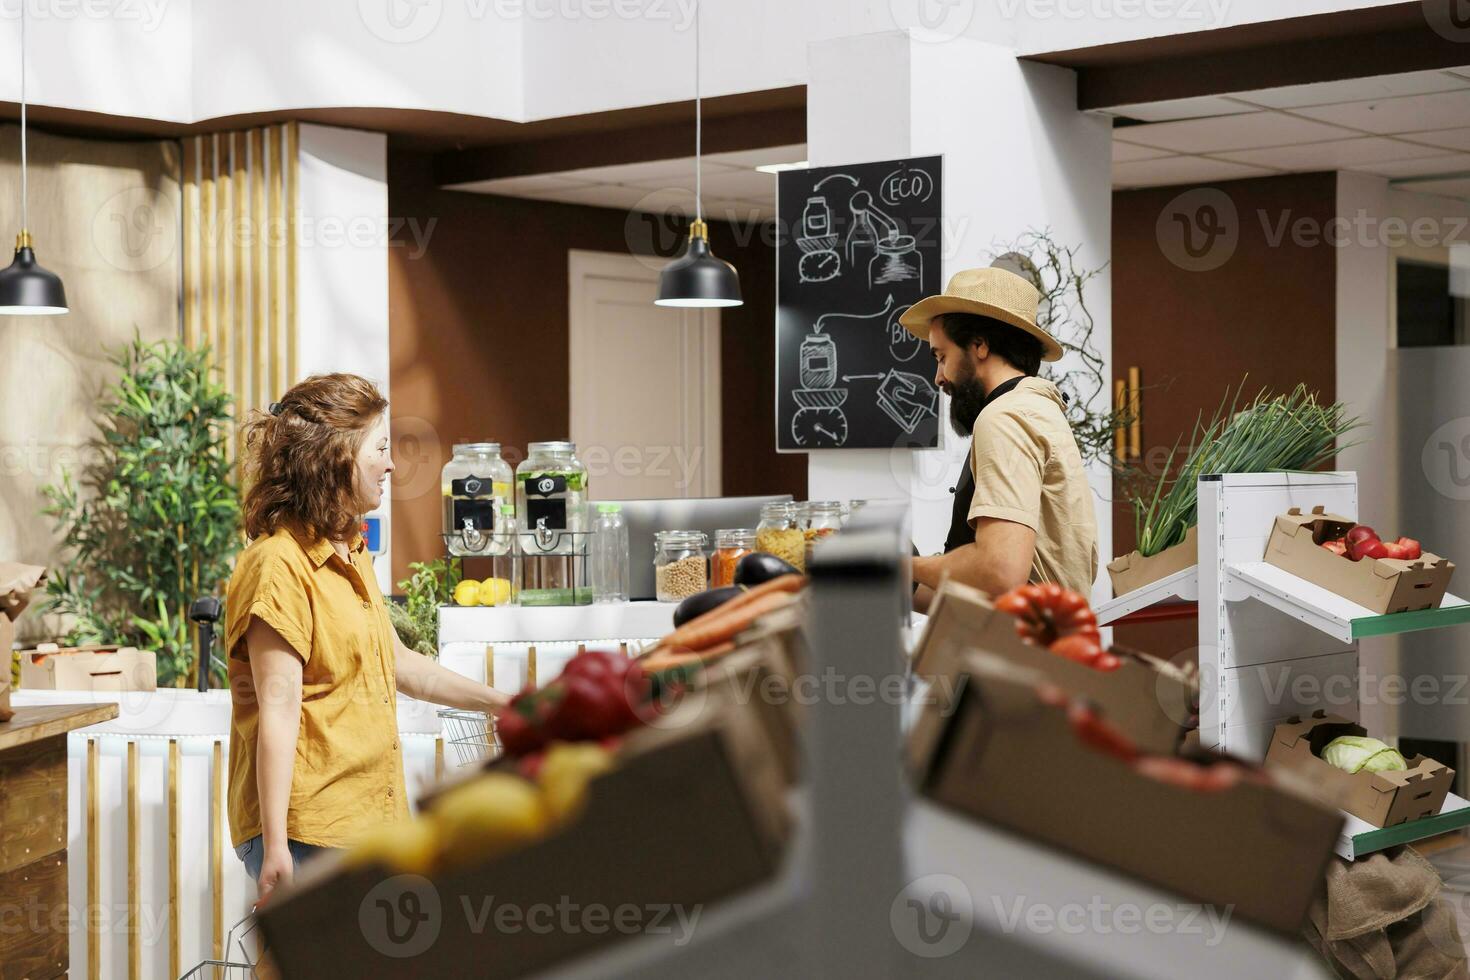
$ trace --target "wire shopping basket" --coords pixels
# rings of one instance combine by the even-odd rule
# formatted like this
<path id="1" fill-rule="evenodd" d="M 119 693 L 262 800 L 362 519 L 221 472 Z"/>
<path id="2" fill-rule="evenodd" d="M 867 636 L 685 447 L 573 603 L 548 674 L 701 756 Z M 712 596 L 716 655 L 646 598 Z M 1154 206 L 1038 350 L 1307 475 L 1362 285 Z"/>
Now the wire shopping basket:
<path id="1" fill-rule="evenodd" d="M 454 747 L 458 766 L 472 765 L 495 758 L 500 754 L 501 749 L 493 721 L 486 713 L 460 709 L 441 709 L 438 714 L 444 726 L 445 741 Z"/>
<path id="2" fill-rule="evenodd" d="M 252 961 L 246 941 L 256 929 L 253 913 L 236 922 L 229 931 L 224 948 L 224 960 L 206 959 L 183 975 L 179 980 L 258 980 L 257 969 L 258 964 Z"/>

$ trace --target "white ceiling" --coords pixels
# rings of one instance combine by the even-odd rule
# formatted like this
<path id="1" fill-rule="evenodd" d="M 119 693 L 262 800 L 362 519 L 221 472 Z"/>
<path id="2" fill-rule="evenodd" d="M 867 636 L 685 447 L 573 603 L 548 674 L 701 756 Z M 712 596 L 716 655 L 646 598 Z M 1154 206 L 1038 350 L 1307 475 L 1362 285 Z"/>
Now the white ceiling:
<path id="1" fill-rule="evenodd" d="M 1355 171 L 1387 177 L 1410 189 L 1458 197 L 1470 188 L 1470 67 L 1293 86 L 1220 96 L 1112 108 L 1106 114 L 1143 121 L 1140 125 L 1118 125 L 1114 130 L 1113 184 L 1121 189 L 1326 170 Z"/>
<path id="2" fill-rule="evenodd" d="M 1118 107 L 1102 113 L 1141 123 L 1116 125 L 1113 144 L 1113 186 L 1124 189 L 1270 176 L 1282 173 L 1345 170 L 1384 176 L 1405 188 L 1446 196 L 1470 198 L 1470 67 L 1418 72 Z M 694 161 L 692 157 L 453 185 L 450 189 L 643 211 L 694 210 Z M 759 221 L 774 216 L 776 177 L 755 167 L 804 161 L 807 147 L 800 145 L 706 155 L 703 170 L 704 211 L 713 220 Z"/>
<path id="3" fill-rule="evenodd" d="M 448 189 L 644 211 L 660 211 L 677 208 L 691 214 L 694 209 L 695 164 L 693 157 L 567 171 L 551 175 L 509 178 L 450 185 Z M 755 167 L 799 162 L 805 160 L 805 144 L 704 155 L 702 189 L 705 216 L 712 220 L 758 221 L 774 216 L 776 175 L 759 171 Z"/>

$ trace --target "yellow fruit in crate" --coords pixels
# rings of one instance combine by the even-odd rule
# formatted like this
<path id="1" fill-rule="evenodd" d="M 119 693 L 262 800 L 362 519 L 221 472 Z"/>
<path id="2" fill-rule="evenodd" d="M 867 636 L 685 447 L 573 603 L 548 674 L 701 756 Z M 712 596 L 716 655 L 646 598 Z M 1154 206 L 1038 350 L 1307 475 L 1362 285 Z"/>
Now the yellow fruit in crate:
<path id="1" fill-rule="evenodd" d="M 502 605 L 509 601 L 510 595 L 510 584 L 508 580 L 497 578 L 487 578 L 480 583 L 479 590 L 479 605 L 494 606 Z"/>
<path id="2" fill-rule="evenodd" d="M 480 583 L 472 579 L 464 579 L 456 586 L 453 593 L 453 598 L 456 604 L 462 606 L 472 606 L 480 604 Z"/>
<path id="3" fill-rule="evenodd" d="M 586 742 L 574 743 L 560 742 L 552 745 L 547 751 L 537 778 L 545 799 L 546 808 L 554 824 L 561 825 L 574 820 L 580 813 L 585 803 L 588 785 L 592 779 L 612 768 L 612 754 L 600 745 Z"/>
<path id="4" fill-rule="evenodd" d="M 432 805 L 431 816 L 438 829 L 441 867 L 452 870 L 477 863 L 527 844 L 543 836 L 547 829 L 547 818 L 541 792 L 526 780 L 508 773 L 493 772 L 448 791 Z"/>
<path id="5" fill-rule="evenodd" d="M 372 831 L 347 853 L 344 863 L 350 867 L 360 867 L 372 864 L 382 865 L 398 873 L 427 875 L 432 869 L 439 845 L 437 829 L 427 817 L 386 824 Z"/>

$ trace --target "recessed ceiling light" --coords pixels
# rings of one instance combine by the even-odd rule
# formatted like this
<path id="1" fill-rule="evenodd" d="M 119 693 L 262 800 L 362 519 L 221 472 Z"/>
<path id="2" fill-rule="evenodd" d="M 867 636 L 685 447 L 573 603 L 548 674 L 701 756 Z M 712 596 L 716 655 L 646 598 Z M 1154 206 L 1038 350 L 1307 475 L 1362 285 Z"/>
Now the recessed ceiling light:
<path id="1" fill-rule="evenodd" d="M 798 162 L 769 164 L 757 166 L 755 169 L 760 172 L 771 174 L 778 174 L 785 171 L 806 169 L 810 166 L 808 161 L 803 160 Z"/>

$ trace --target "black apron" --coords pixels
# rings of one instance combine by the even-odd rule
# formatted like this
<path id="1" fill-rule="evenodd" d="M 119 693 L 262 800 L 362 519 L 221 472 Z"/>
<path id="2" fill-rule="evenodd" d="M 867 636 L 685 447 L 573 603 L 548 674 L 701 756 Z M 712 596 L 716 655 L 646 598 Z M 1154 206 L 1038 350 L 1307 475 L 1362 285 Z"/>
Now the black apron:
<path id="1" fill-rule="evenodd" d="M 975 541 L 975 533 L 968 518 L 975 490 L 972 462 L 967 454 L 965 467 L 955 487 L 951 488 L 954 498 L 951 524 L 944 546 L 944 552 L 948 553 L 958 548 Z M 1002 383 L 988 395 L 980 413 L 997 399 L 1014 389 L 1025 378 L 1017 377 Z"/>

